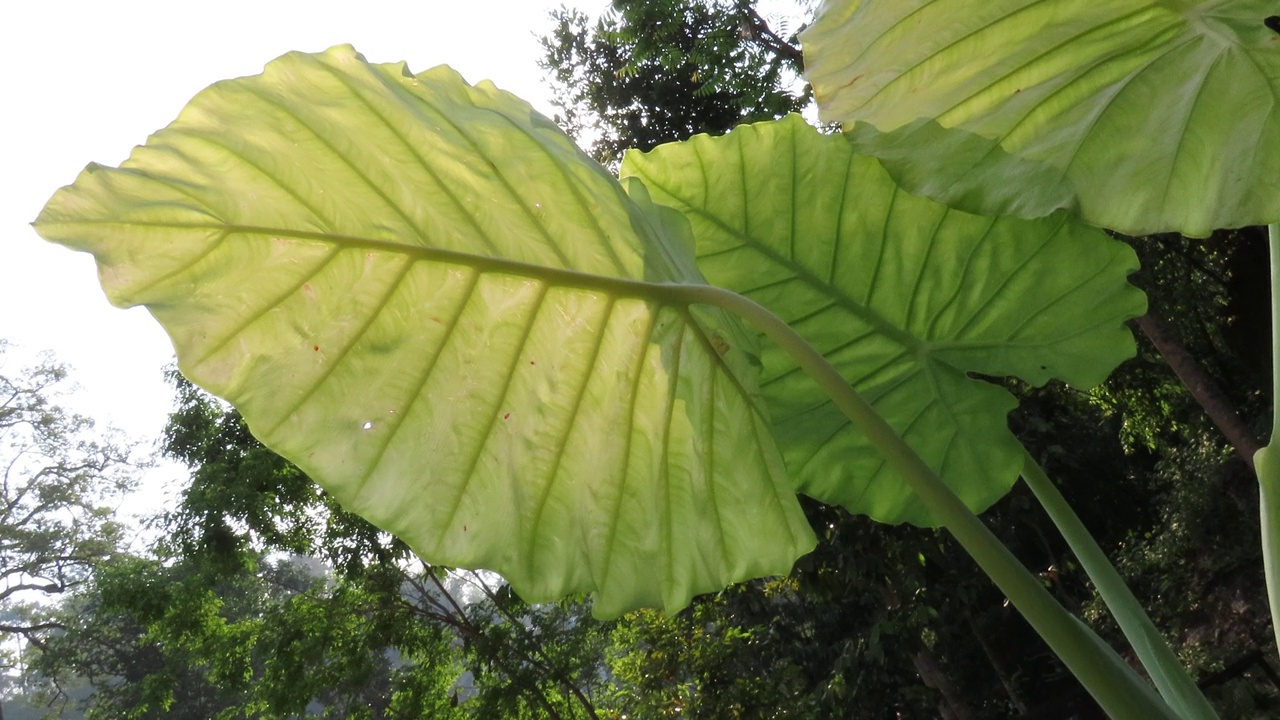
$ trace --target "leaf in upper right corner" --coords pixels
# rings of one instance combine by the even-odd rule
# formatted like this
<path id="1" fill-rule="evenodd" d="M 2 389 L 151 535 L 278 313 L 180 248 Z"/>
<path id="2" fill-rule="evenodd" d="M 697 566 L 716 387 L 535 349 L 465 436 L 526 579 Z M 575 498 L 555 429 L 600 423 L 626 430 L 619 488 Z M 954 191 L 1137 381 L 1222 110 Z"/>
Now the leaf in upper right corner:
<path id="1" fill-rule="evenodd" d="M 1144 295 L 1126 281 L 1138 263 L 1130 247 L 1063 214 L 1037 220 L 973 216 L 901 191 L 875 159 L 857 156 L 842 136 L 821 134 L 794 115 L 782 121 L 743 126 L 722 137 L 702 136 L 625 156 L 621 174 L 641 179 L 654 199 L 684 212 L 694 231 L 699 267 L 710 282 L 746 295 L 778 314 L 829 360 L 972 510 L 980 512 L 1005 494 L 1018 477 L 1024 455 L 1005 417 L 1017 402 L 1008 391 L 972 375 L 1015 376 L 1037 385 L 1055 377 L 1077 386 L 1094 386 L 1133 352 L 1133 339 L 1123 322 L 1145 311 Z M 800 492 L 885 522 L 934 523 L 925 508 L 884 460 L 784 351 L 765 343 L 761 386 L 784 458 Z"/>
<path id="2" fill-rule="evenodd" d="M 910 190 L 971 212 L 1037 217 L 1065 207 L 1092 224 L 1135 235 L 1169 230 L 1202 237 L 1216 229 L 1280 221 L 1280 5 L 1270 0 L 1110 0 L 908 0 L 891 2 L 825 1 L 803 38 L 807 77 L 813 85 L 824 121 L 841 123 L 859 139 L 863 151 L 881 158 L 894 178 Z"/>

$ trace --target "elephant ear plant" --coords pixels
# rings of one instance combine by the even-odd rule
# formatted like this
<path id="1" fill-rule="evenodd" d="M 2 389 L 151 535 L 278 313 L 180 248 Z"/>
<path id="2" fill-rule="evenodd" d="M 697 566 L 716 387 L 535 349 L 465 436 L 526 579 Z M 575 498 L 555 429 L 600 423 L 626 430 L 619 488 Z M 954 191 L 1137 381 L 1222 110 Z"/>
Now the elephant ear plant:
<path id="1" fill-rule="evenodd" d="M 1172 231 L 1200 238 L 1217 229 L 1268 224 L 1272 256 L 1273 388 L 1280 384 L 1280 215 L 1280 8 L 1265 0 L 1118 0 L 1111 2 L 1012 0 L 913 0 L 893 2 L 825 1 L 804 37 L 808 73 L 825 121 L 841 124 L 858 151 L 876 157 L 904 188 L 972 212 L 1038 217 L 1064 208 L 1090 224 L 1132 234 Z M 1179 700 L 1180 675 L 1146 649 L 1162 650 L 1131 613 L 1132 599 L 1109 567 L 1099 566 L 1089 538 L 1051 499 L 1045 505 L 1083 561 L 1162 693 L 1183 716 L 1207 716 L 1206 705 L 1196 711 Z M 1276 406 L 1271 442 L 1254 457 L 1260 488 L 1263 553 L 1274 630 L 1280 640 L 1280 462 L 1275 458 L 1280 406 Z M 1041 499 L 1057 493 L 1034 468 L 1026 478 Z"/>
<path id="2" fill-rule="evenodd" d="M 977 376 L 1095 385 L 1134 349 L 1123 322 L 1145 311 L 1145 299 L 1126 280 L 1137 260 L 1121 243 L 1072 214 L 1113 200 L 1075 198 L 1070 188 L 1093 183 L 1070 156 L 1063 167 L 999 139 L 1034 135 L 1032 124 L 962 126 L 921 105 L 884 111 L 911 132 L 871 117 L 874 102 L 842 100 L 866 77 L 888 86 L 919 68 L 923 85 L 961 100 L 981 93 L 946 88 L 937 78 L 966 78 L 979 60 L 1008 75 L 1035 63 L 989 57 L 1035 33 L 965 40 L 1001 18 L 1022 16 L 1015 3 L 939 2 L 896 9 L 828 2 L 806 41 L 807 63 L 829 119 L 857 124 L 848 135 L 823 135 L 795 116 L 627 155 L 617 180 L 526 104 L 486 83 L 473 87 L 444 66 L 415 75 L 403 65 L 369 64 L 350 47 L 283 56 L 258 76 L 216 83 L 117 169 L 93 165 L 53 197 L 34 224 L 45 238 L 96 255 L 103 286 L 113 304 L 147 306 L 172 337 L 184 375 L 235 404 L 260 440 L 300 466 L 347 507 L 400 537 L 428 562 L 498 571 L 530 602 L 590 591 L 602 618 L 646 605 L 677 611 L 694 596 L 749 577 L 783 573 L 815 543 L 795 495 L 796 491 L 880 520 L 946 527 L 1114 718 L 1214 718 L 1214 714 L 1079 522 L 1006 427 L 1014 396 Z M 975 516 L 1010 489 L 1021 473 L 1031 483 L 1114 609 L 1156 689 L 1051 597 Z M 1072 42 L 1097 52 L 1117 32 L 1142 46 L 1185 40 L 1165 27 L 1112 18 L 1090 33 L 1088 5 L 1062 1 L 1062 12 L 1033 23 L 1053 39 L 1038 47 L 1052 71 L 1091 61 Z M 952 39 L 931 38 L 923 59 L 906 59 L 894 34 L 949 17 L 951 4 L 971 11 Z M 1076 142 L 1070 106 L 1086 93 L 1037 91 L 1064 116 L 1033 145 Z M 1261 141 L 1258 164 L 1213 186 L 1250 189 L 1269 175 Z M 1185 211 L 1195 173 L 1179 169 L 1163 205 Z M 921 197 L 959 177 L 975 182 L 934 200 Z M 1135 4 L 1133 18 L 1193 10 Z M 1197 153 L 1222 132 L 1202 130 L 1185 144 Z M 969 169 L 930 158 L 954 150 Z"/>

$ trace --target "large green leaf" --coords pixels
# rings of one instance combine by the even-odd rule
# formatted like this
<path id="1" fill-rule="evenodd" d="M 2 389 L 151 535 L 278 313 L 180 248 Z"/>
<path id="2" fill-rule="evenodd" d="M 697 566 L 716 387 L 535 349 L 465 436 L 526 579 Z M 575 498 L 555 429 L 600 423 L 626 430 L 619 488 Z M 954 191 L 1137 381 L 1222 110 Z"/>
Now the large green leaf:
<path id="1" fill-rule="evenodd" d="M 681 283 L 699 283 L 684 220 L 623 189 L 546 119 L 487 83 L 473 88 L 444 66 L 414 76 L 402 65 L 371 65 L 347 46 L 318 55 L 289 54 L 271 63 L 261 76 L 219 83 L 198 95 L 173 124 L 151 137 L 118 170 L 93 166 L 51 200 L 35 224 L 44 237 L 96 255 L 105 292 L 116 305 L 146 305 L 173 338 L 184 375 L 239 407 L 256 436 L 309 473 L 349 508 L 402 538 L 430 562 L 498 570 L 530 601 L 597 589 L 597 613 L 608 616 L 642 604 L 681 608 L 692 595 L 752 576 L 785 572 L 814 542 L 755 400 L 755 375 L 734 323 L 718 313 L 698 313 L 671 299 Z"/>
<path id="2" fill-rule="evenodd" d="M 820 134 L 795 115 L 782 121 L 741 127 L 723 137 L 702 136 L 625 157 L 621 174 L 640 178 L 656 200 L 683 211 L 693 226 L 699 265 L 710 281 L 748 296 L 776 312 L 820 351 L 973 510 L 981 510 L 1003 495 L 1017 478 L 1023 463 L 1022 448 L 1007 428 L 1006 414 L 1017 402 L 1005 389 L 969 375 L 1017 376 L 1036 385 L 1057 377 L 1077 386 L 1093 386 L 1133 352 L 1133 340 L 1122 322 L 1145 311 L 1144 297 L 1125 278 L 1138 266 L 1131 248 L 1061 214 L 1040 220 L 994 219 L 966 214 L 901 191 L 874 159 L 856 156 L 843 137 Z M 931 523 L 927 510 L 868 443 L 780 349 L 765 348 L 762 386 L 784 457 L 802 492 L 887 522 Z"/>
<path id="3" fill-rule="evenodd" d="M 907 188 L 971 211 L 993 214 L 1015 212 L 1031 218 L 1067 206 L 1091 223 L 1133 234 L 1174 230 L 1201 237 L 1218 228 L 1280 221 L 1280 35 L 1263 22 L 1280 10 L 1271 0 L 1110 0 L 906 0 L 891 2 L 825 1 L 813 26 L 803 36 L 807 71 L 825 120 L 859 126 L 856 136 Z"/>

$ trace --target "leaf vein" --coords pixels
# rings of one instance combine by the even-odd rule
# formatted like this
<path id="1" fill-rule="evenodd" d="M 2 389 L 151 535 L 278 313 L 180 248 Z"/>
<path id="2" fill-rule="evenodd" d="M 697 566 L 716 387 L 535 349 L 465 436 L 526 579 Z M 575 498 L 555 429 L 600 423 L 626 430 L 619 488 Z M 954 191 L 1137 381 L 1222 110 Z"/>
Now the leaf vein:
<path id="1" fill-rule="evenodd" d="M 520 339 L 511 350 L 511 358 L 501 383 L 501 390 L 496 403 L 488 412 L 489 419 L 483 432 L 478 435 L 479 439 L 465 471 L 460 478 L 460 487 L 449 504 L 449 508 L 441 525 L 437 543 L 442 542 L 449 531 L 464 498 L 469 484 L 474 476 L 485 449 L 493 435 L 492 431 L 500 415 L 501 404 L 506 398 L 510 390 L 523 348 L 537 320 L 548 291 L 548 284 L 539 282 L 538 290 L 523 326 Z"/>
<path id="2" fill-rule="evenodd" d="M 364 488 L 371 479 L 410 413 L 414 404 L 419 400 L 445 348 L 451 340 L 453 334 L 466 307 L 470 302 L 482 273 L 470 268 L 465 268 L 469 271 L 468 284 L 445 326 L 445 332 L 435 347 L 435 352 L 422 366 L 421 374 L 415 383 L 415 390 L 407 396 L 405 403 L 395 415 L 385 440 L 370 462 L 367 469 L 362 475 L 353 494 L 358 495 L 363 493 Z"/>

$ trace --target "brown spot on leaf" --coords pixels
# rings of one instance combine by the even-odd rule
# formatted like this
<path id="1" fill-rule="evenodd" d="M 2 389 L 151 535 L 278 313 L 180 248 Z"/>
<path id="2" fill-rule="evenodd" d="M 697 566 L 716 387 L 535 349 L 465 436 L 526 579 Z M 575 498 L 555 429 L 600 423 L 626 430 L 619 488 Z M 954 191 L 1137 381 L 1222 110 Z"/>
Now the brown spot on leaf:
<path id="1" fill-rule="evenodd" d="M 728 353 L 730 349 L 730 345 L 724 337 L 717 332 L 716 332 L 711 335 L 710 342 L 718 354 L 722 357 Z"/>

